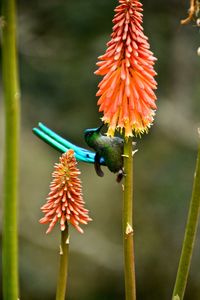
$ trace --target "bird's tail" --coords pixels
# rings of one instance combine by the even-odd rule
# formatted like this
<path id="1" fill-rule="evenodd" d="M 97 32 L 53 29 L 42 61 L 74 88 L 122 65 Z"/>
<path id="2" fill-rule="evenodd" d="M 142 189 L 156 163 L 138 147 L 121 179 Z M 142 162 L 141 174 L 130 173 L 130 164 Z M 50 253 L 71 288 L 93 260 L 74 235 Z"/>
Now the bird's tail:
<path id="1" fill-rule="evenodd" d="M 95 153 L 91 151 L 81 147 L 77 146 L 65 139 L 60 136 L 40 122 L 38 125 L 38 128 L 33 128 L 33 132 L 41 139 L 55 149 L 62 153 L 64 153 L 70 149 L 73 149 L 77 160 L 89 163 L 94 163 L 95 159 Z M 104 165 L 105 163 L 103 159 L 102 158 L 100 164 Z"/>

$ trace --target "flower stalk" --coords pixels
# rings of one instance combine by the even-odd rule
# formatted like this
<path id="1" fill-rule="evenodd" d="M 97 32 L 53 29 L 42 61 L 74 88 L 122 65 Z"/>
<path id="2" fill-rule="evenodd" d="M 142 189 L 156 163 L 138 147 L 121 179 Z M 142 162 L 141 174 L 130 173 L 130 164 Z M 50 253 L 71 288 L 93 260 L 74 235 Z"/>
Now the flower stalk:
<path id="1" fill-rule="evenodd" d="M 63 231 L 61 231 L 61 236 L 60 255 L 60 259 L 58 276 L 57 285 L 56 300 L 64 300 L 65 298 L 67 286 L 68 263 L 69 247 L 69 227 L 67 223 L 65 225 L 65 230 Z"/>
<path id="2" fill-rule="evenodd" d="M 134 242 L 133 235 L 134 234 L 133 227 L 133 165 L 132 142 L 132 138 L 130 137 L 125 141 L 124 148 L 124 170 L 125 174 L 124 181 L 124 188 L 123 211 L 123 234 L 124 256 L 124 264 L 125 284 L 125 288 L 126 300 L 135 300 L 136 298 L 135 270 L 134 246 Z"/>
<path id="3" fill-rule="evenodd" d="M 69 253 L 69 223 L 76 228 L 78 232 L 83 233 L 83 229 L 78 225 L 85 224 L 92 220 L 88 214 L 88 210 L 84 206 L 81 181 L 79 177 L 80 173 L 79 169 L 77 167 L 77 162 L 75 158 L 73 149 L 70 149 L 59 158 L 59 163 L 56 163 L 52 175 L 53 179 L 50 185 L 50 191 L 47 198 L 47 202 L 40 209 L 45 213 L 44 217 L 40 219 L 40 224 L 50 224 L 46 232 L 46 233 L 50 233 L 57 223 L 59 224 L 61 233 L 60 256 L 59 270 L 58 274 L 57 285 L 56 300 L 63 300 L 65 299 L 67 283 L 68 259 Z"/>
<path id="4" fill-rule="evenodd" d="M 177 274 L 173 294 L 172 300 L 182 300 L 184 297 L 187 282 L 193 251 L 197 231 L 200 209 L 200 144 L 199 142 L 198 157 L 197 155 L 196 169 L 194 174 L 194 178 L 193 187 L 188 216 L 183 244 Z M 199 133 L 200 135 L 200 130 Z"/>
<path id="5" fill-rule="evenodd" d="M 154 64 L 156 59 L 150 50 L 150 46 L 148 40 L 143 31 L 143 13 L 142 3 L 137 0 L 119 0 L 119 4 L 115 9 L 111 38 L 107 44 L 107 48 L 104 54 L 98 57 L 97 68 L 96 74 L 104 77 L 99 84 L 97 94 L 98 98 L 99 111 L 103 113 L 102 121 L 108 125 L 107 135 L 113 137 L 116 130 L 124 133 L 125 142 L 124 145 L 124 173 L 125 171 L 124 188 L 123 223 L 124 257 L 125 285 L 126 300 L 136 300 L 135 272 L 134 251 L 133 228 L 132 214 L 133 204 L 133 168 L 132 145 L 132 136 L 147 133 L 153 123 L 156 107 L 156 97 L 154 90 L 158 87 L 154 78 L 156 74 L 154 68 Z"/>
<path id="6" fill-rule="evenodd" d="M 17 235 L 18 225 L 17 218 L 18 204 L 18 180 L 19 158 L 19 140 L 20 118 L 20 96 L 18 78 L 18 69 L 16 45 L 16 7 L 15 0 L 2 0 L 2 14 L 3 18 L 2 27 L 2 72 L 5 113 L 5 135 L 4 158 L 3 208 L 3 247 L 2 251 L 3 269 L 3 299 L 15 300 L 19 298 L 18 283 L 18 239 Z"/>

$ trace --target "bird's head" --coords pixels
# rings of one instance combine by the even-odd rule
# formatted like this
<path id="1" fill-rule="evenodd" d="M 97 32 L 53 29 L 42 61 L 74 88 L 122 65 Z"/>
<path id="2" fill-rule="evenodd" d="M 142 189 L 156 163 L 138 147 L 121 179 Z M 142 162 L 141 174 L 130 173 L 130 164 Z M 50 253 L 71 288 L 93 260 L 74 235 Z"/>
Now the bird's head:
<path id="1" fill-rule="evenodd" d="M 102 128 L 104 125 L 103 123 L 100 127 L 96 128 L 86 129 L 84 132 L 84 136 L 85 140 L 89 147 L 93 147 L 96 140 L 101 134 L 100 132 Z"/>

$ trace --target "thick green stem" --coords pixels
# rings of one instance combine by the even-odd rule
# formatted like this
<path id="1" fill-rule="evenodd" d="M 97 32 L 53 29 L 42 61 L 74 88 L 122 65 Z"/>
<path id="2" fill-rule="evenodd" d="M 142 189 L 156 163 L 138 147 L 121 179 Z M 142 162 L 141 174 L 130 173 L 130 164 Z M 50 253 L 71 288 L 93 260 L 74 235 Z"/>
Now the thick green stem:
<path id="1" fill-rule="evenodd" d="M 18 72 L 16 48 L 16 13 L 15 0 L 2 0 L 2 14 L 3 18 L 2 25 L 2 67 L 3 87 L 5 111 L 5 138 L 4 161 L 4 183 L 3 206 L 3 296 L 4 300 L 14 300 L 18 299 L 18 257 L 17 216 L 18 204 L 17 206 L 18 188 L 19 146 L 19 134 L 20 112 L 20 97 L 18 81 Z"/>
<path id="2" fill-rule="evenodd" d="M 58 275 L 57 286 L 56 300 L 64 300 L 65 298 L 67 283 L 68 262 L 69 246 L 69 239 L 68 226 L 66 223 L 66 227 L 65 231 L 62 231 L 61 234 L 60 256 L 60 262 Z"/>
<path id="3" fill-rule="evenodd" d="M 133 166 L 132 143 L 132 138 L 130 138 L 125 142 L 124 149 L 124 170 L 125 174 L 124 185 L 124 192 L 123 215 L 123 231 L 124 253 L 124 262 L 125 282 L 125 286 L 126 300 L 135 300 L 136 298 L 135 272 L 134 246 L 133 236 L 134 234 L 133 227 L 133 172 Z"/>
<path id="4" fill-rule="evenodd" d="M 187 222 L 185 232 L 181 255 L 179 263 L 173 295 L 172 300 L 182 300 L 184 296 L 189 271 L 191 262 L 194 245 L 197 231 L 199 215 L 200 211 L 200 146 L 199 144 L 198 154 L 195 173 L 194 175 L 194 179 L 192 195 L 190 205 Z"/>

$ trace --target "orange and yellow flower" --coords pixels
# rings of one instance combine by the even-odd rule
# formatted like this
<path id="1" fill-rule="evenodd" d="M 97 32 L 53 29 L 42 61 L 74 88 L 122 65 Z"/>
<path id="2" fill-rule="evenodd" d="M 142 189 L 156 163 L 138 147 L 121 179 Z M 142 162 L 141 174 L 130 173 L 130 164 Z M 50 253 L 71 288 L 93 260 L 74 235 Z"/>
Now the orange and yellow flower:
<path id="1" fill-rule="evenodd" d="M 98 101 L 99 111 L 103 113 L 103 121 L 108 124 L 108 135 L 113 136 L 116 129 L 125 130 L 125 137 L 133 136 L 133 132 L 136 134 L 147 132 L 153 121 L 156 107 L 155 101 L 156 97 L 153 90 L 156 89 L 157 84 L 154 78 L 156 74 L 153 67 L 156 59 L 153 55 L 149 48 L 148 38 L 143 34 L 142 19 L 142 4 L 136 0 L 119 0 L 120 5 L 116 7 L 115 11 L 113 31 L 111 35 L 111 39 L 107 44 L 108 47 L 104 55 L 100 56 L 97 64 L 99 68 L 95 73 L 96 74 L 104 76 L 102 80 L 98 85 L 99 89 L 97 93 L 100 97 Z"/>
<path id="2" fill-rule="evenodd" d="M 42 206 L 41 209 L 46 215 L 40 220 L 41 225 L 42 224 L 50 223 L 48 229 L 46 233 L 50 233 L 57 222 L 60 224 L 60 230 L 64 232 L 67 222 L 71 223 L 80 233 L 84 233 L 82 229 L 78 223 L 85 224 L 92 220 L 88 215 L 88 211 L 84 207 L 84 203 L 82 195 L 82 191 L 81 182 L 78 176 L 80 172 L 76 166 L 77 162 L 74 156 L 74 151 L 70 149 L 60 157 L 59 163 L 55 164 L 54 171 L 52 175 L 53 180 L 50 186 L 50 191 L 47 199 L 47 203 Z"/>

